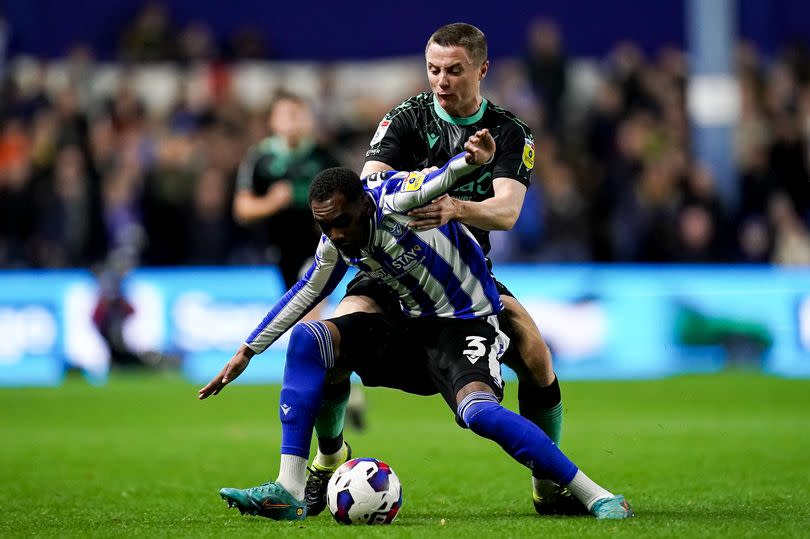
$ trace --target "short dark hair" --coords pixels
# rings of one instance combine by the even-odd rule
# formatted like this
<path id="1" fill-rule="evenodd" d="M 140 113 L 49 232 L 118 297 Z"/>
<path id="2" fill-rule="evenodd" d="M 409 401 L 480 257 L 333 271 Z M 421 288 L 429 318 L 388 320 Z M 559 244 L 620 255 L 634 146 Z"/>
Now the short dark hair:
<path id="1" fill-rule="evenodd" d="M 314 178 L 310 186 L 309 193 L 309 201 L 325 201 L 337 193 L 342 193 L 348 202 L 353 202 L 359 199 L 364 193 L 363 185 L 358 175 L 351 169 L 344 167 L 334 167 L 325 169 L 317 174 Z"/>
<path id="2" fill-rule="evenodd" d="M 306 107 L 309 106 L 307 100 L 300 95 L 282 88 L 273 93 L 268 110 L 271 114 L 273 110 L 279 103 L 286 101 L 291 102 L 297 105 Z"/>
<path id="3" fill-rule="evenodd" d="M 433 33 L 427 42 L 426 51 L 432 42 L 443 47 L 459 46 L 465 49 L 470 55 L 471 59 L 480 61 L 482 63 L 486 61 L 488 56 L 487 41 L 483 32 L 475 26 L 465 23 L 458 22 L 446 25 L 440 28 Z"/>

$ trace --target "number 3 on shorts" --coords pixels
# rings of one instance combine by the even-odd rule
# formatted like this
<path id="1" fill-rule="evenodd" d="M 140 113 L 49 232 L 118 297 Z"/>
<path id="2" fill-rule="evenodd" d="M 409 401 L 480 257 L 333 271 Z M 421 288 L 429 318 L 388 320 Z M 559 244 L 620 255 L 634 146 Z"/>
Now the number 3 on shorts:
<path id="1" fill-rule="evenodd" d="M 466 339 L 468 348 L 464 350 L 463 355 L 474 365 L 480 358 L 485 356 L 487 352 L 487 348 L 485 344 L 486 338 L 478 336 L 468 336 Z"/>

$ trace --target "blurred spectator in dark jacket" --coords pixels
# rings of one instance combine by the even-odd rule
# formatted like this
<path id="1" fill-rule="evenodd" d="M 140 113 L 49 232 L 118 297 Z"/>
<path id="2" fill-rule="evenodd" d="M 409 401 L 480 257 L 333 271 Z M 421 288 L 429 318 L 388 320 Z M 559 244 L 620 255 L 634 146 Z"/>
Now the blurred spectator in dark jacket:
<path id="1" fill-rule="evenodd" d="M 126 61 L 137 62 L 171 60 L 174 56 L 175 37 L 165 5 L 158 2 L 148 2 L 136 17 L 131 27 L 125 30 L 121 42 L 121 58 Z"/>
<path id="2" fill-rule="evenodd" d="M 808 217 L 807 213 L 810 208 L 810 174 L 808 174 L 808 164 L 807 145 L 794 114 L 782 113 L 776 116 L 774 120 L 774 140 L 770 149 L 769 162 L 769 169 L 776 185 L 786 193 L 803 219 Z"/>
<path id="3" fill-rule="evenodd" d="M 778 193 L 771 198 L 768 210 L 768 215 L 774 230 L 774 248 L 772 256 L 772 263 L 784 266 L 801 266 L 806 267 L 810 266 L 810 232 L 803 222 L 799 219 L 794 206 L 789 196 L 784 193 Z"/>
<path id="4" fill-rule="evenodd" d="M 543 106 L 546 129 L 550 132 L 559 135 L 565 127 L 563 102 L 567 86 L 568 59 L 565 55 L 559 30 L 553 22 L 545 19 L 533 21 L 529 28 L 528 49 L 526 57 L 526 63 L 529 80 L 536 95 Z"/>
<path id="5" fill-rule="evenodd" d="M 103 257 L 106 249 L 106 240 L 99 213 L 99 201 L 94 195 L 84 157 L 79 147 L 75 145 L 67 145 L 59 151 L 51 177 L 45 179 L 48 189 L 38 201 L 39 207 L 37 214 L 37 256 L 40 264 L 46 267 L 76 267 L 87 266 Z"/>
<path id="6" fill-rule="evenodd" d="M 226 173 L 219 169 L 210 166 L 202 172 L 197 181 L 193 195 L 191 216 L 187 224 L 188 229 L 189 247 L 188 262 L 192 264 L 205 265 L 222 265 L 228 263 L 234 224 L 231 218 L 231 191 Z"/>
<path id="7" fill-rule="evenodd" d="M 589 244 L 589 226 L 585 199 L 580 191 L 574 174 L 570 167 L 559 161 L 543 169 L 541 174 L 543 190 L 544 212 L 544 234 L 540 256 L 541 260 L 561 262 L 585 262 L 591 259 Z"/>

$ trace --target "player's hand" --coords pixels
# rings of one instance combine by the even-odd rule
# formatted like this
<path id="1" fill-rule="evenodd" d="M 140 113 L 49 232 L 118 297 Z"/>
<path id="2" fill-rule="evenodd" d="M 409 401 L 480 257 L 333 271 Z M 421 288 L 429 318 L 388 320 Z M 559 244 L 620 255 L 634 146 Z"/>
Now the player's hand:
<path id="1" fill-rule="evenodd" d="M 224 387 L 238 377 L 246 368 L 255 353 L 245 345 L 242 345 L 234 355 L 215 377 L 205 386 L 198 391 L 198 398 L 201 400 L 213 395 L 217 395 Z"/>
<path id="2" fill-rule="evenodd" d="M 429 204 L 412 210 L 407 214 L 415 219 L 407 225 L 411 228 L 417 230 L 427 230 L 442 226 L 457 216 L 457 201 L 445 193 Z"/>
<path id="3" fill-rule="evenodd" d="M 279 180 L 272 184 L 264 196 L 268 215 L 274 214 L 290 206 L 293 200 L 293 191 L 292 184 L 286 180 Z"/>
<path id="4" fill-rule="evenodd" d="M 493 157 L 496 150 L 496 145 L 494 139 L 487 128 L 478 131 L 468 139 L 464 146 L 466 152 L 465 159 L 470 164 L 482 165 L 486 163 Z"/>
<path id="5" fill-rule="evenodd" d="M 430 173 L 439 169 L 439 167 L 437 166 L 433 166 L 425 168 L 423 168 L 419 173 L 425 175 Z"/>

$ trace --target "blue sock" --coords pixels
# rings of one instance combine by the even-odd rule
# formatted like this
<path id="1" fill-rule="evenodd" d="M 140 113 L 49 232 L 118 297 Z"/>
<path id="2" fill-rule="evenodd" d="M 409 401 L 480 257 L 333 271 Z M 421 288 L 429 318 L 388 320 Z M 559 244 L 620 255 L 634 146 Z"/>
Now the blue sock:
<path id="1" fill-rule="evenodd" d="M 308 459 L 313 428 L 320 406 L 326 370 L 334 365 L 334 352 L 330 332 L 323 322 L 301 322 L 292 329 L 286 358 L 280 401 L 280 409 L 279 413 L 282 425 L 282 434 L 281 453 L 295 455 Z"/>
<path id="2" fill-rule="evenodd" d="M 530 468 L 536 476 L 548 478 L 563 486 L 571 482 L 576 474 L 578 469 L 540 428 L 528 420 L 500 405 L 494 395 L 484 392 L 476 392 L 467 396 L 458 406 L 458 414 L 472 431 L 481 436 L 496 442 L 518 462 Z"/>

